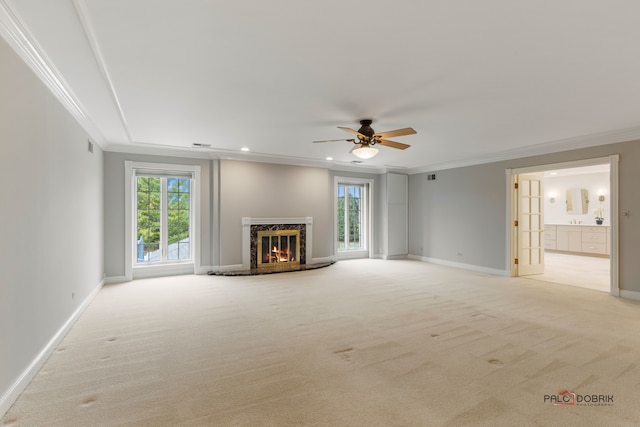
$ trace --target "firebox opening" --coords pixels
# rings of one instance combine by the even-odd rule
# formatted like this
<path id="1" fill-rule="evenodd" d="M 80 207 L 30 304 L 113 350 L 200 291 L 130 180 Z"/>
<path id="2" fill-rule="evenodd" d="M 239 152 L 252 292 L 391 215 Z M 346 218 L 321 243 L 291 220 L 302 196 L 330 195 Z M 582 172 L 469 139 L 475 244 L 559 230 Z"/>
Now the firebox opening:
<path id="1" fill-rule="evenodd" d="M 257 268 L 276 267 L 283 267 L 287 266 L 300 265 L 300 230 L 265 230 L 263 231 L 258 231 L 257 242 L 258 245 L 257 250 L 258 255 L 257 260 Z"/>

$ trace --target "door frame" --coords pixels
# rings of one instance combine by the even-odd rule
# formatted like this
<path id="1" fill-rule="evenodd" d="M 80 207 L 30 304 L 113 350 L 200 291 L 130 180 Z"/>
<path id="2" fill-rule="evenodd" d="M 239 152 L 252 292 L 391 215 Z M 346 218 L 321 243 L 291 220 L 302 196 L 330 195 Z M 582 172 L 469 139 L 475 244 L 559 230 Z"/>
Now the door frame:
<path id="1" fill-rule="evenodd" d="M 522 174 L 540 172 L 557 169 L 564 169 L 605 164 L 610 164 L 610 208 L 611 212 L 610 225 L 610 295 L 620 296 L 619 277 L 619 154 L 604 157 L 541 165 L 511 169 L 506 169 L 506 216 L 508 220 L 506 224 L 506 251 L 507 257 L 505 265 L 509 266 L 510 277 L 518 277 L 518 270 L 515 261 L 518 251 L 517 231 L 514 226 L 518 213 L 517 199 L 514 195 L 514 187 L 517 175 Z"/>

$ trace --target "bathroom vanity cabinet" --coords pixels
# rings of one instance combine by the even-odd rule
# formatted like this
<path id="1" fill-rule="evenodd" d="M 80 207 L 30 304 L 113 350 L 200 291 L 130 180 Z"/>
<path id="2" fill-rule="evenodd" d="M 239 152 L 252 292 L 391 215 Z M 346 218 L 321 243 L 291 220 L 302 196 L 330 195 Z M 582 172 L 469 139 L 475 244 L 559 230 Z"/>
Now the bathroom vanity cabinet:
<path id="1" fill-rule="evenodd" d="M 570 225 L 561 225 L 545 224 L 545 250 L 551 250 L 578 253 L 590 255 L 610 255 L 609 243 L 610 239 L 610 226 Z"/>

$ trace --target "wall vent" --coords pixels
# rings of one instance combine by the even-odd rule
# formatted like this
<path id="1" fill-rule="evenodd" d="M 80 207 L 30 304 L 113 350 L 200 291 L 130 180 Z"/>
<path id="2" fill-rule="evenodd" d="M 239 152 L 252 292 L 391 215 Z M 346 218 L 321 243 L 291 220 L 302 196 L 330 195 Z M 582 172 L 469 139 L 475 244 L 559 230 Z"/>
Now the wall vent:
<path id="1" fill-rule="evenodd" d="M 433 181 L 431 180 L 436 180 L 436 175 L 434 174 L 428 174 L 427 176 L 427 180 Z"/>

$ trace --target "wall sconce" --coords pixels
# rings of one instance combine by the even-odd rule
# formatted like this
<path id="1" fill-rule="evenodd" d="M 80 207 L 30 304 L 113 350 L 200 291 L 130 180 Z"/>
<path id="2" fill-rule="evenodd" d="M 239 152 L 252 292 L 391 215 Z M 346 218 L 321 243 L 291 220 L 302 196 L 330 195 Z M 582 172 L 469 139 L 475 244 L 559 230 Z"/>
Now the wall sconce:
<path id="1" fill-rule="evenodd" d="M 600 202 L 604 202 L 605 200 L 605 195 L 604 197 L 605 191 L 601 189 L 599 189 L 597 195 L 598 193 L 598 199 Z"/>
<path id="2" fill-rule="evenodd" d="M 556 192 L 549 192 L 549 199 L 550 203 L 555 203 Z"/>

